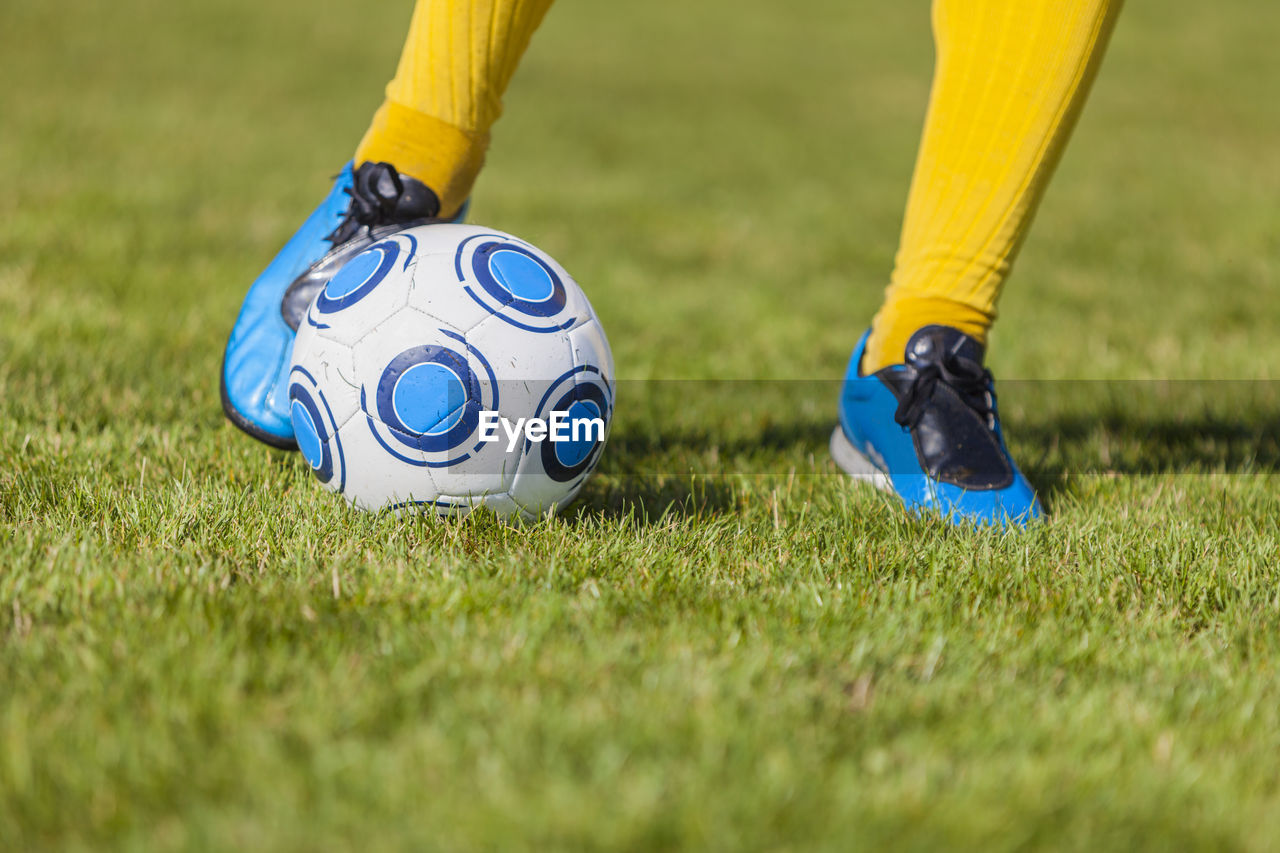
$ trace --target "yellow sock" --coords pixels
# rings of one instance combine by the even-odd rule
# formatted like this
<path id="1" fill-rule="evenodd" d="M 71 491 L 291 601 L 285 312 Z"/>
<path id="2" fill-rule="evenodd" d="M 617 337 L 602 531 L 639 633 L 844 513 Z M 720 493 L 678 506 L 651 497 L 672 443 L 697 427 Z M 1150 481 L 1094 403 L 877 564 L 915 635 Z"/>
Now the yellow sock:
<path id="1" fill-rule="evenodd" d="M 441 199 L 441 217 L 453 217 L 470 193 L 488 146 L 490 128 L 502 112 L 501 98 L 530 39 L 551 4 L 551 0 L 418 0 L 395 78 L 387 85 L 386 98 L 356 151 L 355 163 L 385 161 L 429 186 Z"/>
<path id="2" fill-rule="evenodd" d="M 899 249 L 884 304 L 874 320 L 863 362 L 864 373 L 902 361 L 907 340 L 920 327 L 931 324 L 950 325 L 986 343 L 1000 290 L 1087 95 L 1121 5 L 1121 0 L 934 0 L 933 21 L 937 57 L 929 107 L 909 195 Z"/>

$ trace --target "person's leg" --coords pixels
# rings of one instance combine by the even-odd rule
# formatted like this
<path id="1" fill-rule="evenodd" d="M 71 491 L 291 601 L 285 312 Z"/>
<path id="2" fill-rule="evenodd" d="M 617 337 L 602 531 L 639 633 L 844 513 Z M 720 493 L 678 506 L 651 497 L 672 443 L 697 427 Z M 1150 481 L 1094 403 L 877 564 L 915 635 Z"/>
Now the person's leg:
<path id="1" fill-rule="evenodd" d="M 933 324 L 955 327 L 985 345 L 1001 288 L 1088 93 L 1121 5 L 1120 0 L 935 0 L 933 11 L 936 51 L 935 77 L 893 274 L 866 349 L 865 373 L 902 361 L 906 342 L 917 329 Z"/>
<path id="2" fill-rule="evenodd" d="M 286 383 L 295 329 L 309 301 L 344 262 L 386 234 L 418 224 L 459 218 L 483 161 L 491 127 L 501 112 L 501 98 L 531 37 L 552 0 L 418 0 L 396 76 L 387 88 L 386 99 L 357 149 L 354 161 L 342 169 L 328 195 L 250 288 L 227 344 L 220 384 L 224 411 L 235 425 L 256 438 L 279 448 L 295 448 Z"/>
<path id="3" fill-rule="evenodd" d="M 1034 492 L 1009 456 L 1001 431 L 991 376 L 983 367 L 987 333 L 995 317 L 998 294 L 1085 99 L 1121 5 L 1120 0 L 934 0 L 934 25 L 937 55 L 933 86 L 894 270 L 882 309 L 850 359 L 831 448 L 836 462 L 850 474 L 896 492 L 908 507 L 934 509 L 960 523 L 1025 521 L 1041 514 Z"/>
<path id="4" fill-rule="evenodd" d="M 551 4 L 551 0 L 418 0 L 411 22 L 409 34 L 395 77 L 386 88 L 386 98 L 357 149 L 354 162 L 387 162 L 433 189 L 440 199 L 440 217 L 453 218 L 465 200 L 481 167 L 489 141 L 489 130 L 501 113 L 503 94 L 531 38 Z"/>

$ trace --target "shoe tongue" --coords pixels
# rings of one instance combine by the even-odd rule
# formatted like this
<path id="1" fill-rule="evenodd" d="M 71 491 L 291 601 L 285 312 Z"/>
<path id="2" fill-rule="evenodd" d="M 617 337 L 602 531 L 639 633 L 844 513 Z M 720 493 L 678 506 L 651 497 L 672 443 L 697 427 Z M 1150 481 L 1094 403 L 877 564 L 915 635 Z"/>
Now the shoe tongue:
<path id="1" fill-rule="evenodd" d="M 402 176 L 404 189 L 398 201 L 394 215 L 396 219 L 403 220 L 422 218 L 435 218 L 439 216 L 440 208 L 439 198 L 429 187 L 417 180 L 406 176 Z"/>
<path id="2" fill-rule="evenodd" d="M 950 327 L 939 325 L 930 325 L 921 328 L 912 335 L 906 346 L 905 355 L 907 364 L 935 363 L 940 362 L 946 354 L 982 363 L 985 349 L 976 339 Z"/>
<path id="3" fill-rule="evenodd" d="M 377 163 L 373 175 L 372 188 L 377 197 L 385 199 L 392 199 L 397 197 L 400 191 L 396 182 L 396 175 L 389 164 Z"/>
<path id="4" fill-rule="evenodd" d="M 391 222 L 405 222 L 416 219 L 435 218 L 439 212 L 439 199 L 435 192 L 417 179 L 397 171 L 391 164 L 383 162 L 367 162 L 358 167 L 353 188 L 354 194 L 361 196 L 372 210 L 377 211 L 376 225 Z"/>

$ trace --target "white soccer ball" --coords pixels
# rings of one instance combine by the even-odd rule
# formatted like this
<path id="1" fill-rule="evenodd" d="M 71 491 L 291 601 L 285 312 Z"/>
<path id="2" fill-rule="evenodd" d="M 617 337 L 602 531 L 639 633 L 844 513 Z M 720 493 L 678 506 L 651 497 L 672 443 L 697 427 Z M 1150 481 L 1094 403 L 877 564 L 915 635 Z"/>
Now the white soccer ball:
<path id="1" fill-rule="evenodd" d="M 610 426 L 615 388 L 612 358 L 606 337 L 583 291 L 558 263 L 532 245 L 501 231 L 468 225 L 439 224 L 411 228 L 384 239 L 349 261 L 316 296 L 297 332 L 289 380 L 292 421 L 300 451 L 318 479 L 362 510 L 425 508 L 449 516 L 484 505 L 503 517 L 544 515 L 570 503 L 596 466 Z"/>

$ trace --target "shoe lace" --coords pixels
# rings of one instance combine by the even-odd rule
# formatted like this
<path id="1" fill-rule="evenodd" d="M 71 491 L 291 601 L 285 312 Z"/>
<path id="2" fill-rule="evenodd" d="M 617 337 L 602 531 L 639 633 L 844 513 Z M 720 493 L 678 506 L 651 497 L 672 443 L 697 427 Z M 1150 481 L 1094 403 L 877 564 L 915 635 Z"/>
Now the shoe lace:
<path id="1" fill-rule="evenodd" d="M 937 383 L 941 382 L 955 390 L 965 404 L 981 415 L 990 427 L 994 427 L 995 396 L 991 389 L 992 375 L 979 361 L 946 352 L 938 361 L 931 360 L 915 367 L 916 374 L 900 399 L 894 417 L 896 422 L 904 428 L 915 429 L 932 399 Z"/>
<path id="2" fill-rule="evenodd" d="M 395 168 L 387 163 L 367 164 L 355 172 L 352 186 L 343 190 L 352 199 L 341 222 L 325 239 L 334 245 L 350 240 L 361 228 L 371 229 L 390 220 L 404 191 L 404 184 Z"/>

